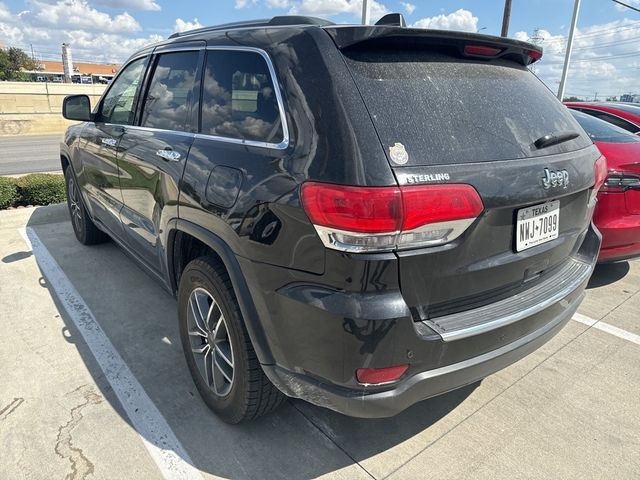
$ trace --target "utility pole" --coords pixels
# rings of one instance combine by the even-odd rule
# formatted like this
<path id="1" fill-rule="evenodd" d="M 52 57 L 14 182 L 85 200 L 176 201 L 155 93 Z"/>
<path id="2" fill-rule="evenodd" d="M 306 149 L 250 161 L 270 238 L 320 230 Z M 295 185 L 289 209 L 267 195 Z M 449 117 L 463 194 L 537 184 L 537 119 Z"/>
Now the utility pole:
<path id="1" fill-rule="evenodd" d="M 370 21 L 370 4 L 369 0 L 363 0 L 362 7 L 362 24 L 364 25 L 368 25 Z"/>
<path id="2" fill-rule="evenodd" d="M 509 28 L 512 0 L 505 0 L 502 28 L 501 35 L 503 37 L 507 37 Z"/>
<path id="3" fill-rule="evenodd" d="M 544 38 L 541 34 L 540 29 L 536 27 L 534 30 L 533 34 L 529 40 L 535 45 L 540 46 L 544 43 Z M 531 65 L 530 64 L 529 68 L 534 74 L 536 70 L 537 63 L 535 63 Z"/>
<path id="4" fill-rule="evenodd" d="M 566 50 L 563 69 L 558 92 L 558 98 L 561 102 L 564 96 L 564 95 L 568 71 L 572 49 L 575 30 L 577 23 L 580 5 L 580 0 L 575 0 L 572 21 L 568 40 Z"/>

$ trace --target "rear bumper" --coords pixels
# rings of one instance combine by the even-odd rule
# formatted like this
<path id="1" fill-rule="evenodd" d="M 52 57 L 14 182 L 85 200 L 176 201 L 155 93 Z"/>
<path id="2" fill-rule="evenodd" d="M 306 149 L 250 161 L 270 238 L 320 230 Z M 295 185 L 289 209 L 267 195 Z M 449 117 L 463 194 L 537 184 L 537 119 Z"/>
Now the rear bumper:
<path id="1" fill-rule="evenodd" d="M 275 365 L 263 365 L 265 372 L 274 384 L 287 395 L 352 416 L 361 417 L 388 417 L 398 413 L 417 402 L 475 382 L 521 359 L 548 341 L 565 325 L 578 308 L 594 266 L 600 245 L 600 237 L 595 229 L 589 228 L 572 260 L 587 266 L 574 276 L 555 283 L 562 296 L 539 298 L 540 309 L 524 295 L 515 299 L 525 301 L 518 312 L 511 310 L 513 302 L 495 303 L 493 309 L 477 309 L 488 328 L 475 330 L 473 335 L 458 335 L 445 339 L 442 334 L 425 322 L 415 321 L 401 297 L 393 292 L 370 294 L 359 294 L 325 290 L 320 286 L 292 285 L 275 292 L 272 297 L 282 318 L 292 318 L 285 333 L 278 333 L 279 339 L 288 334 L 289 340 Z M 404 376 L 394 383 L 383 385 L 361 385 L 353 378 L 356 368 L 378 368 L 401 364 L 411 364 Z M 499 314 L 514 321 L 496 324 Z"/>
<path id="2" fill-rule="evenodd" d="M 349 416 L 368 418 L 390 417 L 397 414 L 419 401 L 442 394 L 482 379 L 510 365 L 531 353 L 543 345 L 559 332 L 576 311 L 584 295 L 582 291 L 564 309 L 562 313 L 540 328 L 511 343 L 489 352 L 451 365 L 418 373 L 402 381 L 392 389 L 381 391 L 368 391 L 366 387 L 357 390 L 324 384 L 320 381 L 308 376 L 288 371 L 275 366 L 263 367 L 270 378 L 284 393 L 292 397 L 301 398 L 314 404 L 325 407 Z"/>
<path id="3" fill-rule="evenodd" d="M 614 220 L 603 222 L 599 222 L 597 226 L 602 235 L 602 248 L 598 260 L 600 262 L 609 262 L 626 260 L 640 256 L 640 215 L 617 216 Z"/>

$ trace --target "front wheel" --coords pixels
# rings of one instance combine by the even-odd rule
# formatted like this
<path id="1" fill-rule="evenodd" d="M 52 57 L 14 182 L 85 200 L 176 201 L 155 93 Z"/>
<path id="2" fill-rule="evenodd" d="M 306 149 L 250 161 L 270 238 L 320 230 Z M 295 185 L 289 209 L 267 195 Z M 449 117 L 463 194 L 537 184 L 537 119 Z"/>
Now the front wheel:
<path id="1" fill-rule="evenodd" d="M 67 166 L 64 171 L 67 196 L 67 203 L 75 236 L 79 242 L 85 245 L 91 245 L 101 243 L 107 240 L 108 237 L 105 233 L 98 229 L 89 216 L 83 203 L 82 197 L 71 167 Z"/>
<path id="2" fill-rule="evenodd" d="M 181 341 L 189 369 L 198 390 L 207 405 L 226 422 L 234 424 L 259 417 L 277 408 L 286 398 L 268 379 L 261 368 L 247 332 L 228 273 L 214 256 L 206 256 L 193 260 L 186 267 L 180 279 L 178 299 Z"/>

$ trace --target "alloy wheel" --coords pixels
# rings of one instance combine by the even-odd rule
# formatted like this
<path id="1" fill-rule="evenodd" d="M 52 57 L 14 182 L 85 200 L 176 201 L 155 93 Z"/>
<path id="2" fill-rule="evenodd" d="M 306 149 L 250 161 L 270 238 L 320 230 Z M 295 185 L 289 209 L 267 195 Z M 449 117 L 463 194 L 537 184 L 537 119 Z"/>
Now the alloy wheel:
<path id="1" fill-rule="evenodd" d="M 209 388 L 221 397 L 228 395 L 233 385 L 234 375 L 234 358 L 233 347 L 230 340 L 228 328 L 222 311 L 218 303 L 210 293 L 203 288 L 198 287 L 191 292 L 188 303 L 187 324 L 191 350 L 201 376 Z"/>
<path id="2" fill-rule="evenodd" d="M 75 185 L 75 181 L 71 175 L 68 182 L 68 190 L 69 206 L 71 214 L 71 218 L 76 231 L 82 231 L 82 215 L 79 196 L 79 193 Z"/>

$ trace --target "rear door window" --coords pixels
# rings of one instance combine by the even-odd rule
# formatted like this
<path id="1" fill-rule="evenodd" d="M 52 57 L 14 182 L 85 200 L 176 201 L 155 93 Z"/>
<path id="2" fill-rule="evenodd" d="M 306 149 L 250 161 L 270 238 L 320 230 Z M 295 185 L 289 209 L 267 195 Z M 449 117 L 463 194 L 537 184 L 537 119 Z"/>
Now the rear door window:
<path id="1" fill-rule="evenodd" d="M 284 140 L 283 128 L 275 88 L 265 59 L 258 53 L 245 51 L 208 50 L 207 55 L 201 107 L 201 133 L 205 134 L 233 139 L 278 144 Z"/>
<path id="2" fill-rule="evenodd" d="M 489 62 L 456 58 L 443 53 L 422 50 L 356 49 L 343 51 L 382 142 L 387 148 L 401 142 L 408 155 L 407 165 L 435 165 L 517 159 L 576 150 L 588 146 L 591 142 L 583 136 L 556 146 L 538 150 L 532 144 L 542 136 L 562 131 L 581 131 L 567 110 L 544 85 L 525 67 L 512 62 L 496 60 Z"/>
<path id="3" fill-rule="evenodd" d="M 157 58 L 147 93 L 144 100 L 142 109 L 141 126 L 145 127 L 184 132 L 191 101 L 190 96 L 193 90 L 198 62 L 199 52 L 195 51 L 187 51 L 185 52 L 175 52 L 162 54 Z"/>

